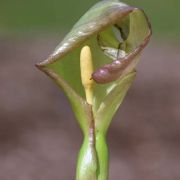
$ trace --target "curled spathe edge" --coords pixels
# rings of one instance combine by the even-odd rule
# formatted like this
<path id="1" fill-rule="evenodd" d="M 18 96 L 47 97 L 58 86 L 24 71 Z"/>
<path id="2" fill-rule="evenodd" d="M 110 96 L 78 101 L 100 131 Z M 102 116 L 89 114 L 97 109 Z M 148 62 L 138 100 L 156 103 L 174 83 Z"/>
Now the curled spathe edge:
<path id="1" fill-rule="evenodd" d="M 131 13 L 136 10 L 141 11 L 142 11 L 144 15 L 146 18 L 149 29 L 149 34 L 148 32 L 147 36 L 139 46 L 134 49 L 127 57 L 124 58 L 128 59 L 132 59 L 140 53 L 148 43 L 151 35 L 152 33 L 151 26 L 148 19 L 143 10 L 130 6 L 124 4 L 118 3 L 117 2 L 113 3 L 106 2 L 106 4 L 104 7 L 105 2 L 101 3 L 103 2 L 97 4 L 95 8 L 92 7 L 75 25 L 72 30 L 67 35 L 63 40 L 57 47 L 53 53 L 46 59 L 43 61 L 36 64 L 37 67 L 41 70 L 46 69 L 46 66 L 53 63 L 62 58 L 76 48 L 77 48 L 89 38 L 93 35 L 95 35 L 107 28 L 107 27 L 115 24 L 115 23 Z M 96 9 L 101 8 L 102 5 L 105 10 L 101 12 L 100 12 L 92 18 L 89 20 L 84 20 L 88 15 L 93 13 Z M 125 63 L 126 65 L 129 63 Z M 98 69 L 97 71 L 95 73 L 97 73 Z"/>

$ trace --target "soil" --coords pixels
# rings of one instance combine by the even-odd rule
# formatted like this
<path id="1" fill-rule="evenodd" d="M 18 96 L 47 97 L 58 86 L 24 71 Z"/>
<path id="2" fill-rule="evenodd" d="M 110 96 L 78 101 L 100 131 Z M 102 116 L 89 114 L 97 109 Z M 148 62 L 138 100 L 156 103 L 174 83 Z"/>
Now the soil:
<path id="1" fill-rule="evenodd" d="M 41 72 L 34 67 L 35 62 L 46 58 L 59 41 L 60 38 L 54 37 L 46 37 L 46 38 L 0 39 L 0 148 L 0 180 L 73 180 L 75 176 L 76 159 L 78 151 L 82 141 L 82 135 L 66 98 L 53 82 Z M 169 42 L 159 42 L 152 40 L 150 44 L 146 49 L 139 64 L 137 77 L 126 98 L 113 121 L 108 134 L 108 140 L 110 155 L 110 180 L 179 180 L 180 178 L 180 112 L 180 47 L 177 43 Z"/>

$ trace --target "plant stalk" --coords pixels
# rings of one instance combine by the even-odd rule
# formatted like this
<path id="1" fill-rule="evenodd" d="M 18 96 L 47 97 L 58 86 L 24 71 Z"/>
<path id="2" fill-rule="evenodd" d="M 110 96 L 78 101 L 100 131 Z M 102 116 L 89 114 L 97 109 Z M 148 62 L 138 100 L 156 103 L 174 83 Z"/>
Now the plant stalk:
<path id="1" fill-rule="evenodd" d="M 90 124 L 89 133 L 85 134 L 84 135 L 84 139 L 81 148 L 79 152 L 77 167 L 77 169 L 76 180 L 108 180 L 109 162 L 108 153 L 108 149 L 106 141 L 106 135 L 103 133 L 99 132 L 95 130 L 94 121 L 93 119 L 91 126 Z"/>

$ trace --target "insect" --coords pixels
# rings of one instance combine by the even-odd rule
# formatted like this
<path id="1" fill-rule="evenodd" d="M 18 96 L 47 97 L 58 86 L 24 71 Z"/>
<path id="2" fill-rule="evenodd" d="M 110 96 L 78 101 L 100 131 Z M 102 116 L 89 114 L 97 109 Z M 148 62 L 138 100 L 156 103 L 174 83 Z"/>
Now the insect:
<path id="1" fill-rule="evenodd" d="M 100 84 L 102 84 L 109 83 L 118 79 L 123 73 L 131 64 L 132 63 L 133 65 L 133 61 L 136 56 L 142 51 L 149 41 L 150 37 L 151 34 L 149 34 L 144 40 L 142 44 L 141 44 L 137 47 L 130 53 L 126 55 L 123 57 L 117 57 L 117 59 L 113 61 L 112 62 L 112 63 L 104 65 L 105 66 L 101 67 L 95 71 L 92 75 L 92 79 L 96 82 Z"/>

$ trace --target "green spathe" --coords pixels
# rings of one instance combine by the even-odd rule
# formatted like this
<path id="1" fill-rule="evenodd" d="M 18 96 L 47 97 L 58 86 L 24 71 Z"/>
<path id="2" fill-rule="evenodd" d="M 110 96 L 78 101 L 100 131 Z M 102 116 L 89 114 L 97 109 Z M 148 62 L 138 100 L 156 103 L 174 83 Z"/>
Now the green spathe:
<path id="1" fill-rule="evenodd" d="M 89 180 L 91 179 L 104 180 L 108 179 L 108 152 L 105 137 L 110 123 L 114 115 L 121 103 L 135 77 L 135 68 L 139 59 L 141 52 L 149 40 L 151 33 L 150 26 L 146 16 L 143 11 L 137 8 L 129 6 L 116 0 L 111 1 L 102 1 L 93 6 L 86 14 L 82 16 L 72 29 L 49 57 L 44 61 L 37 64 L 37 67 L 51 77 L 67 96 L 71 104 L 76 117 L 84 135 L 84 142 L 79 154 L 76 180 Z M 102 50 L 104 47 L 108 50 L 114 48 L 119 53 L 119 48 L 126 54 L 132 54 L 136 48 L 140 47 L 138 53 L 133 58 L 130 64 L 124 69 L 122 74 L 117 80 L 110 83 L 101 85 L 96 84 L 94 88 L 93 102 L 92 106 L 87 103 L 85 97 L 84 89 L 81 82 L 80 69 L 80 52 L 83 46 L 87 45 L 91 48 L 94 67 L 96 69 L 104 65 L 113 62 L 112 58 L 116 58 L 117 53 L 109 55 Z M 119 32 L 120 38 L 116 37 Z M 96 38 L 100 36 L 100 40 Z M 114 30 L 116 27 L 116 33 Z"/>

